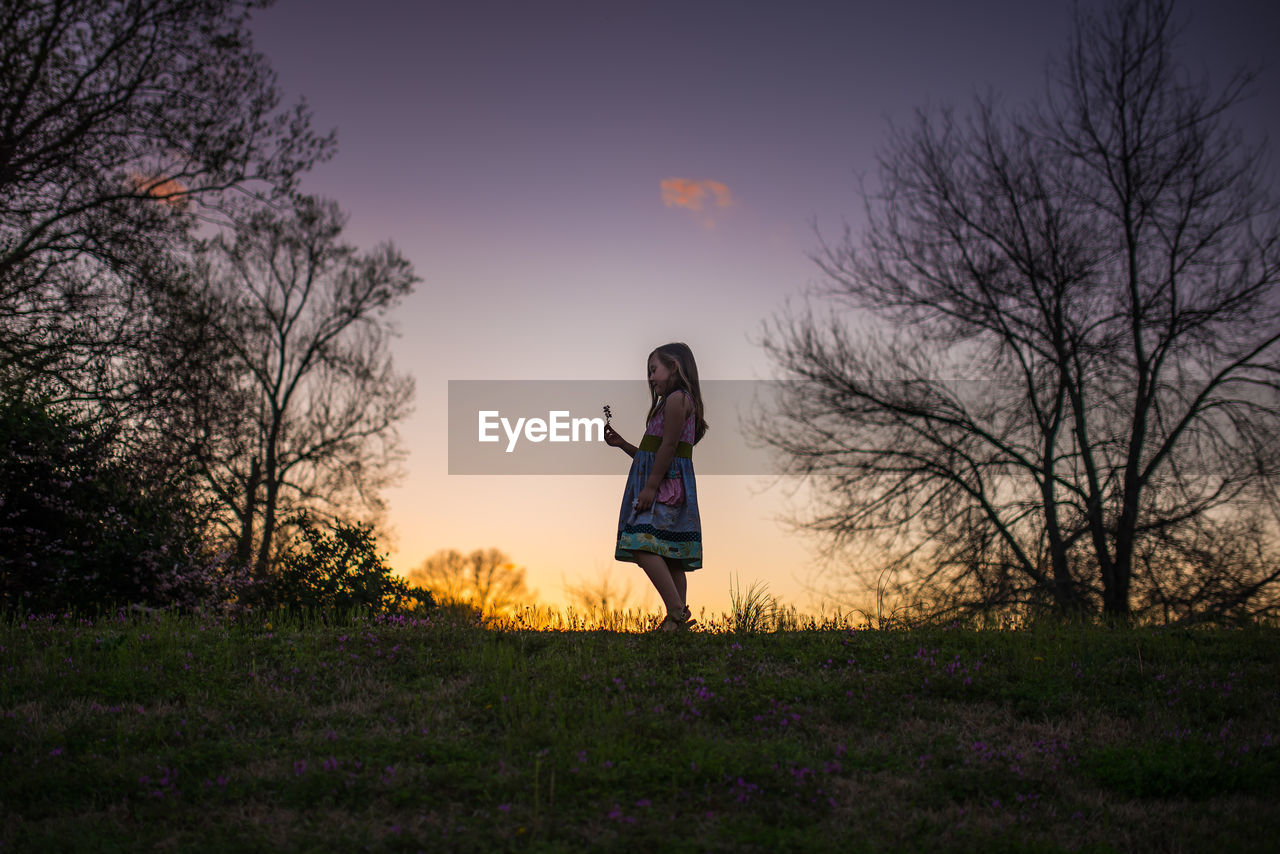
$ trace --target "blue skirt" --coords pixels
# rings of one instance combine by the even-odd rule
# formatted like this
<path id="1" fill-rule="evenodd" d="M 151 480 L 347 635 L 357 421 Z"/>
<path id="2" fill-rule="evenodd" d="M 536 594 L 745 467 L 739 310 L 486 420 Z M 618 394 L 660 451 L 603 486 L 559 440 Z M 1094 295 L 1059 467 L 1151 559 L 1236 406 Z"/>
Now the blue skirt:
<path id="1" fill-rule="evenodd" d="M 671 561 L 679 561 L 686 572 L 702 566 L 702 538 L 697 496 L 692 460 L 689 456 L 675 456 L 666 476 L 680 478 L 683 486 L 683 500 L 675 505 L 655 502 L 647 511 L 637 512 L 632 506 L 647 482 L 655 462 L 655 451 L 637 450 L 630 467 L 620 512 L 615 560 L 635 562 L 638 551 L 657 554 Z"/>

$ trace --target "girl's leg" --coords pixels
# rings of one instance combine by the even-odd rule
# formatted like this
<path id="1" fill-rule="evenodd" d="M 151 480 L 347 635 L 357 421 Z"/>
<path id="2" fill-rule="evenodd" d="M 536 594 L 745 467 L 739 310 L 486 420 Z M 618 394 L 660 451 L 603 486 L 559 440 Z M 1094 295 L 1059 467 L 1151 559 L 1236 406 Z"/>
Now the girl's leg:
<path id="1" fill-rule="evenodd" d="M 682 606 L 687 606 L 687 574 L 680 561 L 667 561 L 668 568 L 673 580 L 674 585 L 679 596 Z"/>
<path id="2" fill-rule="evenodd" d="M 637 552 L 636 561 L 646 573 L 660 596 L 669 615 L 678 618 L 683 614 L 684 608 L 683 598 L 676 585 L 673 574 L 664 558 L 657 554 L 646 552 Z"/>

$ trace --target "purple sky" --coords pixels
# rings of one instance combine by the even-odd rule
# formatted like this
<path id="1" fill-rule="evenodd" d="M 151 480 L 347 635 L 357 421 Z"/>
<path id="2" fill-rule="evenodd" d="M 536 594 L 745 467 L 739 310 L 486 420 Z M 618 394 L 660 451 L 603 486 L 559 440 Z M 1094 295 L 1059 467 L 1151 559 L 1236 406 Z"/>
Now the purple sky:
<path id="1" fill-rule="evenodd" d="M 424 282 L 398 313 L 397 363 L 418 379 L 418 410 L 402 432 L 410 453 L 403 485 L 389 492 L 392 564 L 406 572 L 437 549 L 498 546 L 525 567 L 542 600 L 559 604 L 562 581 L 593 580 L 606 571 L 632 590 L 635 604 L 646 587 L 637 568 L 612 561 L 614 528 L 627 460 L 619 453 L 618 477 L 459 477 L 447 475 L 446 390 L 449 379 L 642 379 L 646 353 L 670 339 L 689 342 L 705 378 L 769 377 L 771 368 L 754 342 L 762 321 L 815 278 L 813 225 L 832 237 L 859 221 L 858 175 L 874 176 L 874 156 L 891 121 L 906 122 L 920 105 L 966 105 L 990 88 L 1015 104 L 1042 93 L 1046 58 L 1066 46 L 1073 4 L 1056 0 L 845 2 L 408 2 L 387 0 L 281 0 L 255 21 L 256 47 L 269 57 L 289 97 L 306 96 L 318 128 L 338 128 L 339 154 L 307 178 L 306 190 L 337 199 L 351 217 L 347 236 L 364 247 L 390 239 L 411 259 Z M 759 579 L 793 605 L 811 605 L 807 588 L 824 586 L 810 543 L 774 521 L 802 497 L 783 484 L 728 476 L 700 479 L 708 560 L 691 582 L 691 603 L 725 609 L 732 578 L 744 588 Z M 1178 8 L 1190 20 L 1183 59 L 1218 82 L 1240 62 L 1263 66 L 1258 94 L 1237 117 L 1248 127 L 1280 140 L 1280 3 L 1196 0 Z M 626 437 L 637 440 L 643 425 L 618 425 Z M 691 197 L 680 189 L 703 190 L 700 210 Z"/>

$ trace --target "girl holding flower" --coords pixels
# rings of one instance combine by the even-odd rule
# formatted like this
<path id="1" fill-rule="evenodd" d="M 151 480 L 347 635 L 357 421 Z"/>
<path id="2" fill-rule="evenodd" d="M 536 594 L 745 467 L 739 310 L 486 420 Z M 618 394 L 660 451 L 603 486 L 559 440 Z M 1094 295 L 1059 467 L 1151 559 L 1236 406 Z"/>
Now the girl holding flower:
<path id="1" fill-rule="evenodd" d="M 687 604 L 687 573 L 702 566 L 701 528 L 691 450 L 707 430 L 695 360 L 688 345 L 674 342 L 657 348 L 649 355 L 647 369 L 651 400 L 644 436 L 639 445 L 631 445 L 606 423 L 604 435 L 607 444 L 624 450 L 632 459 L 620 512 L 615 559 L 640 564 L 661 597 L 667 612 L 660 631 L 687 630 L 694 622 Z"/>

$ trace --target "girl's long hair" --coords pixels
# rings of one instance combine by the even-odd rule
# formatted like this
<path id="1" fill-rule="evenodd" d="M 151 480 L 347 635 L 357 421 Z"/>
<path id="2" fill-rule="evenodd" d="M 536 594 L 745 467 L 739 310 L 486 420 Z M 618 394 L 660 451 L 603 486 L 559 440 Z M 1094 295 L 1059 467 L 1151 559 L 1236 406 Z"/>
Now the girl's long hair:
<path id="1" fill-rule="evenodd" d="M 675 374 L 677 389 L 682 389 L 690 394 L 694 405 L 695 427 L 694 444 L 704 436 L 708 426 L 704 418 L 704 409 L 695 359 L 688 345 L 679 341 L 660 346 L 651 352 L 650 358 L 655 355 Z M 651 387 L 651 407 L 646 421 L 651 420 L 663 403 L 663 398 Z"/>

